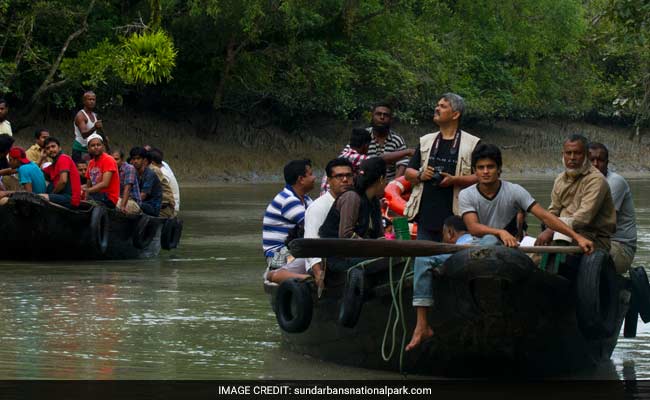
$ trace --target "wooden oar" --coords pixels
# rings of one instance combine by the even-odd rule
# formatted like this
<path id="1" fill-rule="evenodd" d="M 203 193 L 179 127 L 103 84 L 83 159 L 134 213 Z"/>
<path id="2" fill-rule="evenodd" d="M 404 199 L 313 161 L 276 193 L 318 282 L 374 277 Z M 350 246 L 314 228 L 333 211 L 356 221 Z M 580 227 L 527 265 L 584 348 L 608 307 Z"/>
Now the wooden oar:
<path id="1" fill-rule="evenodd" d="M 459 245 L 420 240 L 413 241 L 401 240 L 375 240 L 353 239 L 296 239 L 289 243 L 289 248 L 293 257 L 328 257 L 332 256 L 345 257 L 403 257 L 426 256 L 454 253 L 469 248 L 478 248 L 478 245 Z M 565 254 L 579 253 L 583 251 L 577 246 L 533 246 L 531 247 L 519 247 L 520 250 L 526 253 L 558 253 Z"/>

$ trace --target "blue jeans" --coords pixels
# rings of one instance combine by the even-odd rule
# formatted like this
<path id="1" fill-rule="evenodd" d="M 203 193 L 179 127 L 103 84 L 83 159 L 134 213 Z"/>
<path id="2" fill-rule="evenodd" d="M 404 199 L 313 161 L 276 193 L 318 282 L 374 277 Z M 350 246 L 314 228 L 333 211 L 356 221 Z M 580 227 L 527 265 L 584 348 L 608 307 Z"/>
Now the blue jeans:
<path id="1" fill-rule="evenodd" d="M 420 307 L 430 307 L 434 305 L 433 296 L 433 289 L 432 281 L 433 277 L 432 270 L 438 267 L 451 256 L 451 253 L 424 257 L 416 257 L 414 264 L 414 273 L 413 306 Z M 501 241 L 494 235 L 486 235 L 479 240 L 474 242 L 480 246 L 491 246 L 500 245 Z M 418 230 L 417 240 L 432 240 L 428 238 L 435 236 L 430 232 L 422 231 Z"/>
<path id="2" fill-rule="evenodd" d="M 435 255 L 437 256 L 419 257 L 415 257 L 414 268 L 414 281 L 413 306 L 420 307 L 429 307 L 433 306 L 432 270 L 443 262 L 451 255 Z M 428 240 L 441 241 L 441 235 L 439 231 L 435 232 L 418 229 L 417 240 Z M 440 260 L 443 256 L 447 257 Z"/>

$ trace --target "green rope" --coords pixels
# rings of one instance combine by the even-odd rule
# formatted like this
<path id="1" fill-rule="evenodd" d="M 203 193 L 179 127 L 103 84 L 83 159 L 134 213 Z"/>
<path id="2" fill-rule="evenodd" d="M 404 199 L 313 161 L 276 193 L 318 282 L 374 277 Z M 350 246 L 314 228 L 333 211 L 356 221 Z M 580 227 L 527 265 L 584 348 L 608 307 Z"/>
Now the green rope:
<path id="1" fill-rule="evenodd" d="M 384 361 L 389 361 L 393 356 L 395 349 L 397 333 L 397 328 L 401 320 L 402 332 L 402 340 L 399 359 L 399 368 L 401 373 L 403 370 L 404 347 L 406 342 L 407 331 L 406 322 L 404 318 L 403 295 L 403 286 L 405 278 L 410 275 L 408 272 L 411 259 L 409 257 L 406 262 L 400 278 L 395 286 L 393 279 L 393 260 L 391 256 L 389 259 L 389 282 L 392 300 L 382 342 L 381 353 Z M 392 324 L 390 351 L 386 355 L 386 345 L 391 325 Z M 395 321 L 392 323 L 393 314 L 393 310 L 395 313 Z"/>

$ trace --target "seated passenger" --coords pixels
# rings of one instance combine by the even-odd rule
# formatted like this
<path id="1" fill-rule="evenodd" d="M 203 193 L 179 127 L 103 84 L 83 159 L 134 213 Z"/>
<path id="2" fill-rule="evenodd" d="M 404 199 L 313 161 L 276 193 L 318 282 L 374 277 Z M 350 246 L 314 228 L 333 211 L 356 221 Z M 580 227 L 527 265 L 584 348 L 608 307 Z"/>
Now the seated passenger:
<path id="1" fill-rule="evenodd" d="M 82 200 L 86 200 L 86 193 L 81 189 L 87 184 L 87 180 L 86 176 L 88 163 L 84 160 L 75 163 L 79 174 L 81 184 L 80 193 L 80 199 Z"/>
<path id="2" fill-rule="evenodd" d="M 171 182 L 163 171 L 162 158 L 162 154 L 158 149 L 153 149 L 149 151 L 151 162 L 149 167 L 155 172 L 161 183 L 162 191 L 162 199 L 160 213 L 159 217 L 170 218 L 176 217 L 175 198 Z"/>
<path id="3" fill-rule="evenodd" d="M 88 153 L 91 157 L 86 174 L 87 181 L 86 185 L 82 189 L 86 194 L 86 198 L 100 203 L 113 210 L 119 198 L 120 191 L 119 174 L 117 164 L 113 158 L 104 152 L 104 145 L 102 137 L 98 134 L 94 133 L 87 138 L 88 149 Z"/>
<path id="4" fill-rule="evenodd" d="M 157 217 L 159 216 L 162 199 L 162 187 L 159 179 L 154 171 L 149 168 L 151 160 L 151 156 L 143 147 L 133 147 L 130 152 L 130 158 L 127 160 L 134 166 L 138 176 L 138 182 L 140 190 L 140 195 L 141 201 L 140 208 L 145 214 Z"/>
<path id="5" fill-rule="evenodd" d="M 610 239 L 616 231 L 616 211 L 609 186 L 603 174 L 596 168 L 590 164 L 588 156 L 588 140 L 582 135 L 572 135 L 564 142 L 562 155 L 565 171 L 555 179 L 551 197 L 550 212 L 561 219 L 574 230 L 592 241 L 595 247 L 610 252 Z M 538 236 L 536 244 L 541 245 L 548 245 L 553 239 L 554 234 L 553 227 L 548 228 Z"/>
<path id="6" fill-rule="evenodd" d="M 19 179 L 20 189 L 21 190 L 37 194 L 46 193 L 46 183 L 43 173 L 37 165 L 26 157 L 25 150 L 19 147 L 13 147 L 9 152 L 8 157 L 8 161 L 10 169 L 17 171 Z"/>
<path id="7" fill-rule="evenodd" d="M 161 166 L 160 167 L 163 174 L 169 181 L 170 186 L 173 193 L 175 206 L 174 208 L 176 212 L 180 211 L 180 191 L 178 183 L 173 171 L 167 162 L 165 161 L 163 152 L 159 149 L 145 145 L 144 147 L 149 151 L 152 151 L 152 154 L 156 154 L 156 153 L 160 155 L 161 163 L 160 161 Z"/>
<path id="8" fill-rule="evenodd" d="M 58 139 L 51 137 L 47 137 L 44 141 L 44 148 L 48 157 L 52 160 L 51 164 L 43 170 L 50 183 L 47 189 L 47 194 L 42 194 L 42 196 L 51 202 L 70 208 L 78 207 L 80 202 L 81 186 L 80 176 L 72 158 L 62 152 Z"/>
<path id="9" fill-rule="evenodd" d="M 305 211 L 312 202 L 311 198 L 306 194 L 314 188 L 315 177 L 312 173 L 311 161 L 306 160 L 294 160 L 285 165 L 284 170 L 285 188 L 278 193 L 267 207 L 264 215 L 262 240 L 264 255 L 267 261 L 267 269 L 265 273 L 265 279 L 275 282 L 280 282 L 291 277 L 302 277 L 306 272 L 305 259 L 295 259 L 289 253 L 286 244 L 291 238 L 303 237 L 300 227 L 304 226 Z"/>
<path id="10" fill-rule="evenodd" d="M 552 229 L 574 239 L 584 252 L 590 254 L 593 250 L 593 243 L 576 232 L 555 216 L 540 206 L 523 187 L 500 179 L 502 163 L 501 152 L 497 146 L 489 144 L 478 144 L 472 154 L 471 165 L 478 178 L 478 183 L 461 191 L 459 197 L 459 206 L 462 217 L 471 234 L 478 237 L 493 235 L 495 244 L 499 240 L 508 247 L 517 247 L 519 244 L 513 235 L 504 229 L 517 214 L 521 210 L 531 213 Z"/>
<path id="11" fill-rule="evenodd" d="M 432 285 L 433 277 L 432 270 L 439 266 L 451 256 L 451 254 L 442 254 L 426 257 L 416 257 L 414 267 L 413 305 L 416 309 L 417 319 L 416 326 L 411 340 L 406 347 L 407 352 L 418 346 L 425 340 L 433 336 L 433 331 L 430 326 L 427 319 L 429 308 L 433 306 L 433 289 Z M 446 218 L 443 224 L 442 236 L 444 243 L 455 244 L 469 244 L 475 240 L 467 231 L 467 229 L 461 217 L 453 215 Z"/>
<path id="12" fill-rule="evenodd" d="M 15 176 L 15 171 L 9 167 L 8 160 L 8 154 L 14 143 L 14 138 L 8 134 L 0 134 L 0 176 L 2 180 L 0 183 L 0 189 L 5 190 L 17 190 L 19 187 L 18 181 Z"/>
<path id="13" fill-rule="evenodd" d="M 382 158 L 376 157 L 367 160 L 362 164 L 353 189 L 341 194 L 335 201 L 319 231 L 320 238 L 353 238 L 376 239 L 384 236 L 384 231 L 381 212 L 381 208 L 379 200 L 383 195 L 386 182 L 386 164 Z M 349 258 L 329 257 L 327 261 L 328 269 L 335 271 L 343 271 L 366 259 L 360 258 Z"/>
<path id="14" fill-rule="evenodd" d="M 616 211 L 616 230 L 611 239 L 611 247 L 610 254 L 614 262 L 617 272 L 621 274 L 627 272 L 633 262 L 637 246 L 637 228 L 634 205 L 631 191 L 629 185 L 625 179 L 620 175 L 608 170 L 608 159 L 609 153 L 607 147 L 600 143 L 593 142 L 589 144 L 589 158 L 591 163 L 595 167 L 606 177 L 611 193 Z"/>
<path id="15" fill-rule="evenodd" d="M 318 233 L 337 197 L 352 187 L 353 183 L 353 167 L 351 162 L 345 158 L 336 158 L 328 162 L 325 169 L 327 180 L 328 191 L 313 202 L 306 211 L 305 220 L 305 238 L 320 238 Z M 321 258 L 309 258 L 307 261 L 307 270 L 312 272 L 318 286 L 322 288 L 324 280 L 324 270 Z"/>
<path id="16" fill-rule="evenodd" d="M 49 131 L 43 128 L 39 128 L 34 132 L 35 142 L 26 152 L 27 158 L 35 163 L 40 167 L 46 162 L 52 162 L 51 158 L 47 156 L 45 146 L 45 141 L 50 135 Z"/>
<path id="17" fill-rule="evenodd" d="M 115 160 L 118 166 L 120 181 L 120 190 L 121 196 L 116 205 L 117 209 L 128 214 L 141 214 L 140 204 L 141 200 L 140 195 L 139 185 L 135 168 L 124 160 L 124 151 L 117 149 L 112 152 L 112 156 Z"/>

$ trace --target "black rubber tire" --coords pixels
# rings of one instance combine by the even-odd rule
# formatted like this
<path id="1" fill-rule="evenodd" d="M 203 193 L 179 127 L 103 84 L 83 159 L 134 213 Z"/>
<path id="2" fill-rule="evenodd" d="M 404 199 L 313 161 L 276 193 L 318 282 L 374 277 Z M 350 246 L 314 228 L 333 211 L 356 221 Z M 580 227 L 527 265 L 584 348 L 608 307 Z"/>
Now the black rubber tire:
<path id="1" fill-rule="evenodd" d="M 132 241 L 134 246 L 138 249 L 145 249 L 153 240 L 157 232 L 158 227 L 154 220 L 147 216 L 143 214 L 140 218 L 136 224 L 136 227 L 134 231 Z"/>
<path id="2" fill-rule="evenodd" d="M 364 300 L 364 270 L 360 268 L 354 268 L 349 271 L 340 305 L 338 319 L 338 323 L 342 326 L 349 328 L 353 328 L 358 322 L 361 312 Z"/>
<path id="3" fill-rule="evenodd" d="M 609 254 L 602 250 L 597 250 L 590 255 L 583 255 L 578 272 L 576 286 L 576 311 L 579 328 L 585 337 L 589 339 L 599 339 L 611 336 L 616 329 L 620 288 L 618 284 L 615 268 Z"/>
<path id="4" fill-rule="evenodd" d="M 303 281 L 296 279 L 288 279 L 281 283 L 276 293 L 275 304 L 276 319 L 280 328 L 289 333 L 300 333 L 305 331 L 309 326 L 311 322 L 313 311 L 313 301 L 311 292 L 311 288 L 308 282 Z"/>
<path id="5" fill-rule="evenodd" d="M 166 250 L 170 250 L 178 247 L 182 233 L 183 225 L 182 221 L 175 218 L 171 218 L 166 220 L 163 226 L 161 234 L 161 247 Z"/>
<path id="6" fill-rule="evenodd" d="M 638 311 L 644 323 L 650 322 L 650 284 L 648 281 L 648 277 L 644 267 L 640 266 L 635 268 L 630 269 L 629 274 L 634 298 L 638 308 Z"/>
<path id="7" fill-rule="evenodd" d="M 624 326 L 624 338 L 635 338 L 637 330 L 639 312 L 638 314 L 638 306 L 636 302 L 635 296 L 633 293 L 630 300 L 629 307 L 627 313 L 625 317 Z"/>
<path id="8" fill-rule="evenodd" d="M 94 206 L 91 212 L 90 223 L 91 244 L 96 251 L 100 254 L 105 254 L 108 246 L 109 234 L 109 225 L 110 223 L 107 210 L 101 206 Z"/>

